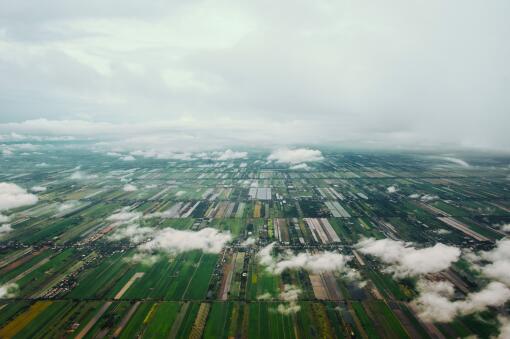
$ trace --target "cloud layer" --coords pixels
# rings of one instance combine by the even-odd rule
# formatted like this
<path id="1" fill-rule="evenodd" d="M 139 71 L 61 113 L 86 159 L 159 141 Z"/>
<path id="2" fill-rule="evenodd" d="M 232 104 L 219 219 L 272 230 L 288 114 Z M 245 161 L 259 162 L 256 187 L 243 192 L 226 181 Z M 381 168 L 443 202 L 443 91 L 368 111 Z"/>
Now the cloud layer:
<path id="1" fill-rule="evenodd" d="M 2 105 L 0 109 L 0 122 L 17 122 L 36 119 L 144 123 L 148 121 L 187 121 L 190 129 L 176 131 L 169 128 L 166 132 L 190 141 L 215 139 L 214 143 L 236 143 L 248 139 L 274 144 L 329 142 L 371 145 L 429 145 L 435 143 L 508 149 L 510 142 L 506 129 L 508 125 L 509 90 L 507 61 L 510 51 L 507 41 L 509 3 L 504 0 L 485 2 L 470 0 L 411 2 L 402 0 L 365 4 L 352 0 L 340 2 L 299 2 L 284 0 L 277 3 L 263 2 L 187 1 L 183 3 L 156 1 L 149 7 L 139 2 L 114 0 L 105 4 L 95 0 L 87 6 L 60 0 L 43 3 L 5 1 L 0 4 L 0 56 Z M 26 133 L 26 126 L 0 126 L 0 134 Z M 62 124 L 59 135 L 77 135 L 73 123 Z M 97 132 L 107 135 L 102 125 L 97 125 Z M 223 126 L 219 132 L 214 131 L 219 124 Z M 115 133 L 123 131 L 121 124 Z"/>

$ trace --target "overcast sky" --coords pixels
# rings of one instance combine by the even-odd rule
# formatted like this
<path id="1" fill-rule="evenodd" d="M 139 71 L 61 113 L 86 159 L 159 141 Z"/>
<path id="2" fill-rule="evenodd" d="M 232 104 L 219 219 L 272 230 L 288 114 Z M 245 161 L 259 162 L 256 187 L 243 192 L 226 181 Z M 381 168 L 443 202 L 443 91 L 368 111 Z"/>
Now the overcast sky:
<path id="1" fill-rule="evenodd" d="M 128 133 L 150 139 L 162 134 L 171 145 L 174 140 L 206 145 L 321 143 L 347 145 L 422 147 L 436 144 L 469 148 L 510 149 L 510 43 L 510 0 L 401 0 L 379 1 L 351 0 L 319 1 L 221 1 L 47 0 L 43 1 L 3 0 L 0 4 L 0 133 L 94 136 Z"/>

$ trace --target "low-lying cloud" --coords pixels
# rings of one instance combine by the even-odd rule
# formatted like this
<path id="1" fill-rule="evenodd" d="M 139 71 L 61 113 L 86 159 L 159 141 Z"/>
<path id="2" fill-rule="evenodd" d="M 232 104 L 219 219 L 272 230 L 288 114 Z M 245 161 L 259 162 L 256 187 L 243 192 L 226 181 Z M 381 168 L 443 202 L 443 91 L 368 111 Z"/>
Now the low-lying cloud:
<path id="1" fill-rule="evenodd" d="M 350 270 L 347 266 L 347 262 L 351 261 L 351 257 L 339 253 L 326 251 L 312 254 L 307 252 L 303 252 L 296 255 L 289 251 L 274 258 L 272 254 L 275 244 L 274 242 L 259 250 L 257 256 L 261 264 L 265 266 L 268 271 L 274 274 L 279 274 L 286 270 L 303 269 L 315 273 L 320 273 L 329 271 L 342 272 L 346 273 Z"/>
<path id="2" fill-rule="evenodd" d="M 124 227 L 118 227 L 113 234 L 109 236 L 109 240 L 116 241 L 124 239 L 128 239 L 131 243 L 139 243 L 146 239 L 154 233 L 154 229 L 150 227 L 143 227 L 136 224 L 129 224 Z"/>
<path id="3" fill-rule="evenodd" d="M 395 186 L 394 185 L 387 187 L 386 191 L 390 194 L 396 193 L 398 190 L 399 189 Z"/>
<path id="4" fill-rule="evenodd" d="M 443 281 L 439 282 L 421 281 L 418 286 L 421 295 L 416 299 L 413 302 L 417 309 L 421 318 L 428 321 L 451 322 L 457 315 L 465 315 L 477 312 L 483 311 L 490 306 L 500 306 L 506 303 L 510 298 L 510 288 L 499 282 L 491 282 L 484 288 L 478 292 L 469 293 L 464 300 L 458 300 L 452 301 L 454 293 L 454 289 L 451 283 Z"/>
<path id="5" fill-rule="evenodd" d="M 30 190 L 33 192 L 39 193 L 40 192 L 44 192 L 48 189 L 46 187 L 42 186 L 33 186 Z"/>
<path id="6" fill-rule="evenodd" d="M 230 149 L 228 149 L 222 152 L 215 152 L 214 154 L 215 158 L 213 159 L 220 161 L 234 160 L 239 159 L 243 159 L 247 157 L 248 153 L 247 152 L 243 152 L 233 151 Z"/>
<path id="7" fill-rule="evenodd" d="M 320 161 L 324 159 L 320 150 L 309 149 L 305 148 L 292 149 L 286 148 L 282 148 L 275 150 L 266 158 L 270 161 L 275 161 L 279 163 L 285 163 L 294 165 L 300 163 Z"/>
<path id="8" fill-rule="evenodd" d="M 70 179 L 75 180 L 88 180 L 97 179 L 98 177 L 97 175 L 93 174 L 88 174 L 81 171 L 76 171 L 71 174 Z"/>
<path id="9" fill-rule="evenodd" d="M 0 298 L 7 299 L 16 297 L 17 293 L 18 295 L 19 288 L 17 284 L 13 283 L 7 283 L 9 284 L 0 285 Z"/>
<path id="10" fill-rule="evenodd" d="M 510 239 L 503 239 L 498 241 L 495 248 L 491 251 L 481 252 L 479 257 L 484 260 L 489 262 L 480 268 L 483 274 L 488 277 L 497 280 L 506 284 L 510 287 Z"/>
<path id="11" fill-rule="evenodd" d="M 284 290 L 279 294 L 279 298 L 288 303 L 284 304 L 279 304 L 277 308 L 277 312 L 281 314 L 286 315 L 294 314 L 300 311 L 301 307 L 297 303 L 299 296 L 302 292 L 302 290 L 293 285 L 285 284 L 284 286 Z"/>
<path id="12" fill-rule="evenodd" d="M 138 189 L 135 185 L 131 184 L 127 184 L 123 186 L 123 191 L 128 192 L 133 192 L 138 190 Z"/>
<path id="13" fill-rule="evenodd" d="M 371 255 L 390 265 L 386 269 L 387 272 L 391 272 L 395 277 L 403 277 L 416 276 L 429 273 L 436 273 L 449 268 L 451 264 L 459 259 L 461 252 L 458 248 L 438 243 L 432 247 L 416 249 L 411 243 L 406 243 L 402 241 L 396 241 L 388 238 L 377 240 L 373 238 L 369 238 L 360 241 L 356 246 L 361 253 Z"/>
<path id="14" fill-rule="evenodd" d="M 122 223 L 129 223 L 134 222 L 136 221 L 142 217 L 142 213 L 140 212 L 132 212 L 127 209 L 128 208 L 123 208 L 123 209 L 113 214 L 106 219 L 110 221 Z"/>
<path id="15" fill-rule="evenodd" d="M 0 185 L 0 211 L 4 211 L 15 208 L 32 205 L 37 203 L 38 199 L 36 195 L 29 193 L 23 188 L 15 184 L 11 183 L 2 182 Z"/>
<path id="16" fill-rule="evenodd" d="M 212 228 L 205 228 L 198 231 L 180 230 L 169 228 L 157 230 L 151 235 L 152 240 L 140 245 L 139 249 L 143 251 L 162 251 L 172 253 L 179 253 L 194 250 L 201 250 L 206 253 L 219 253 L 228 241 L 229 242 L 232 238 L 229 232 L 221 232 Z"/>
<path id="17" fill-rule="evenodd" d="M 0 227 L 0 238 L 1 238 L 12 231 L 13 229 L 11 225 L 9 224 L 1 224 Z"/>

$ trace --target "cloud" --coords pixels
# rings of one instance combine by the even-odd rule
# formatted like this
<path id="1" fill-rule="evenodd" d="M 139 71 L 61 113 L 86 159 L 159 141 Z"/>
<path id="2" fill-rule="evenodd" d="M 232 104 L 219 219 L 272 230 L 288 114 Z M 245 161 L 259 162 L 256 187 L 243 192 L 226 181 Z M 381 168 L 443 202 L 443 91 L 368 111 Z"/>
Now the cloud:
<path id="1" fill-rule="evenodd" d="M 228 149 L 223 152 L 214 153 L 216 157 L 215 160 L 222 161 L 239 159 L 243 159 L 247 157 L 249 153 L 245 152 L 239 152 L 233 151 L 230 149 Z"/>
<path id="2" fill-rule="evenodd" d="M 299 296 L 302 292 L 302 290 L 293 285 L 285 284 L 284 286 L 284 290 L 279 294 L 279 298 L 284 301 L 289 302 L 285 304 L 279 304 L 277 308 L 278 313 L 285 315 L 295 314 L 300 311 L 301 307 L 297 303 Z"/>
<path id="3" fill-rule="evenodd" d="M 241 246 L 247 247 L 252 246 L 256 243 L 256 239 L 253 237 L 248 237 L 246 240 L 241 243 Z"/>
<path id="4" fill-rule="evenodd" d="M 267 159 L 271 161 L 275 161 L 279 163 L 297 164 L 301 163 L 308 162 L 320 161 L 324 159 L 322 155 L 321 151 L 317 150 L 303 148 L 295 149 L 281 148 L 276 150 L 275 150 L 269 155 Z"/>
<path id="5" fill-rule="evenodd" d="M 310 170 L 311 167 L 309 166 L 305 163 L 301 163 L 288 167 L 292 170 Z"/>
<path id="6" fill-rule="evenodd" d="M 498 339 L 506 339 L 510 338 L 510 318 L 501 316 L 499 316 L 498 319 L 501 325 L 499 329 L 499 332 Z"/>
<path id="7" fill-rule="evenodd" d="M 33 192 L 44 192 L 48 189 L 46 187 L 40 186 L 33 186 L 30 190 Z"/>
<path id="8" fill-rule="evenodd" d="M 416 249 L 412 244 L 393 240 L 388 238 L 377 240 L 373 238 L 369 238 L 360 241 L 356 246 L 361 253 L 374 256 L 389 265 L 386 270 L 391 273 L 396 277 L 400 277 L 417 276 L 429 273 L 436 273 L 449 268 L 451 264 L 459 259 L 461 252 L 458 248 L 438 243 L 432 247 Z"/>
<path id="9" fill-rule="evenodd" d="M 185 194 L 187 192 L 182 190 L 175 193 L 176 198 L 177 197 L 179 197 Z"/>
<path id="10" fill-rule="evenodd" d="M 296 255 L 289 251 L 275 258 L 272 254 L 275 244 L 274 242 L 259 250 L 257 256 L 260 263 L 266 267 L 268 271 L 274 274 L 279 274 L 286 270 L 301 269 L 316 273 L 320 273 L 330 271 L 342 272 L 346 273 L 350 270 L 347 266 L 347 262 L 352 258 L 339 253 L 326 251 L 312 254 L 305 252 L 299 253 Z"/>
<path id="11" fill-rule="evenodd" d="M 257 296 L 257 300 L 261 300 L 261 301 L 265 300 L 269 300 L 272 299 L 272 295 L 268 292 L 261 294 Z"/>
<path id="12" fill-rule="evenodd" d="M 70 179 L 75 180 L 90 180 L 98 178 L 98 176 L 94 174 L 87 174 L 83 172 L 79 171 L 75 171 L 75 172 L 71 174 Z"/>
<path id="13" fill-rule="evenodd" d="M 13 230 L 12 226 L 9 224 L 4 224 L 0 225 L 0 238 L 5 235 L 9 233 Z"/>
<path id="14" fill-rule="evenodd" d="M 9 221 L 10 219 L 9 217 L 2 214 L 0 214 L 0 223 L 4 223 Z"/>
<path id="15" fill-rule="evenodd" d="M 193 160 L 192 154 L 187 152 L 183 153 L 178 152 L 172 149 L 172 143 L 168 144 L 164 136 L 156 141 L 143 139 L 136 143 L 136 146 L 139 147 L 145 143 L 152 149 L 146 150 L 136 150 L 131 152 L 132 155 L 141 156 L 145 158 L 153 158 L 163 160 L 177 160 L 186 161 Z M 122 146 L 128 149 L 130 148 L 129 144 L 122 143 Z M 177 146 L 177 149 L 182 149 L 183 146 Z"/>
<path id="16" fill-rule="evenodd" d="M 465 315 L 485 310 L 488 306 L 500 306 L 506 303 L 510 298 L 510 288 L 499 282 L 491 282 L 484 288 L 477 292 L 469 293 L 464 300 L 458 300 L 452 301 L 454 290 L 453 285 L 448 282 L 425 282 L 421 281 L 418 286 L 420 292 L 420 296 L 412 302 L 417 308 L 421 318 L 428 321 L 450 322 L 458 315 Z"/>
<path id="17" fill-rule="evenodd" d="M 127 184 L 123 186 L 123 191 L 128 192 L 133 192 L 138 190 L 138 189 L 135 185 L 129 184 Z"/>
<path id="18" fill-rule="evenodd" d="M 479 258 L 489 262 L 488 264 L 482 266 L 481 270 L 484 275 L 488 277 L 502 282 L 510 286 L 510 239 L 502 239 L 497 242 L 496 246 L 493 250 L 479 253 Z"/>
<path id="19" fill-rule="evenodd" d="M 134 222 L 138 220 L 142 217 L 142 213 L 140 212 L 131 212 L 126 208 L 125 208 L 120 211 L 111 215 L 107 218 L 108 221 L 112 221 L 122 223 L 130 223 Z"/>
<path id="20" fill-rule="evenodd" d="M 432 195 L 426 194 L 424 195 L 419 199 L 423 202 L 431 202 L 436 200 L 440 198 L 436 195 Z"/>
<path id="21" fill-rule="evenodd" d="M 153 235 L 154 229 L 150 227 L 142 227 L 137 224 L 129 224 L 124 227 L 118 227 L 113 234 L 108 237 L 110 241 L 116 241 L 124 239 L 128 239 L 131 243 L 138 243 L 144 240 Z"/>
<path id="22" fill-rule="evenodd" d="M 3 211 L 24 206 L 27 206 L 35 204 L 38 202 L 37 196 L 29 193 L 26 190 L 15 184 L 2 182 L 0 184 L 0 211 Z"/>
<path id="23" fill-rule="evenodd" d="M 504 224 L 500 226 L 500 229 L 504 232 L 510 232 L 510 223 L 506 223 L 508 224 Z"/>
<path id="24" fill-rule="evenodd" d="M 161 256 L 147 253 L 144 253 L 138 252 L 131 256 L 132 257 L 127 257 L 125 260 L 128 262 L 136 264 L 140 264 L 146 266 L 151 266 L 161 259 Z"/>
<path id="25" fill-rule="evenodd" d="M 461 159 L 452 157 L 444 156 L 443 157 L 439 157 L 442 159 L 458 165 L 462 167 L 466 167 L 467 168 L 471 167 L 467 162 Z"/>
<path id="26" fill-rule="evenodd" d="M 229 232 L 219 232 L 218 230 L 211 228 L 205 228 L 198 231 L 178 230 L 171 228 L 166 228 L 155 231 L 152 236 L 153 239 L 139 246 L 140 251 L 163 251 L 171 253 L 179 253 L 194 250 L 201 250 L 207 253 L 219 253 L 228 241 L 229 242 L 232 238 Z"/>
<path id="27" fill-rule="evenodd" d="M 58 208 L 58 212 L 65 212 L 75 208 L 79 206 L 79 201 L 74 200 L 70 200 L 61 204 Z"/>
<path id="28" fill-rule="evenodd" d="M 396 193 L 398 190 L 399 189 L 395 186 L 394 185 L 387 187 L 386 191 L 390 194 Z"/>
<path id="29" fill-rule="evenodd" d="M 13 298 L 18 294 L 19 288 L 17 284 L 11 283 L 9 284 L 0 285 L 0 298 L 4 298 L 6 299 Z"/>
<path id="30" fill-rule="evenodd" d="M 125 161 L 133 161 L 137 159 L 135 157 L 131 155 L 126 155 L 128 156 L 124 156 L 120 158 L 120 160 Z"/>

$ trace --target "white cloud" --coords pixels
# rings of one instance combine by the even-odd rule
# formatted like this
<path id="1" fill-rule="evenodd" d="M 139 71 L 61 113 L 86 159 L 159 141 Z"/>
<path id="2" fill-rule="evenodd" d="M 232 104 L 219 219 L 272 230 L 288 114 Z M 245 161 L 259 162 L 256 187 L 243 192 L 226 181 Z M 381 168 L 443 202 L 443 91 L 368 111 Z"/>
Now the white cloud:
<path id="1" fill-rule="evenodd" d="M 187 192 L 182 190 L 175 193 L 176 198 L 177 197 L 179 197 L 185 194 Z"/>
<path id="2" fill-rule="evenodd" d="M 397 277 L 416 276 L 429 273 L 435 273 L 449 268 L 451 264 L 459 259 L 461 252 L 458 248 L 438 243 L 432 247 L 418 249 L 411 246 L 411 244 L 386 238 L 378 240 L 372 238 L 368 238 L 360 241 L 356 246 L 360 252 L 377 257 L 385 263 L 389 265 L 386 270 L 392 273 Z"/>
<path id="3" fill-rule="evenodd" d="M 130 155 L 126 155 L 128 156 L 124 156 L 120 158 L 120 160 L 127 161 L 132 161 L 136 160 L 134 156 Z"/>
<path id="4" fill-rule="evenodd" d="M 0 185 L 0 211 L 3 211 L 24 206 L 36 204 L 38 200 L 37 196 L 29 193 L 26 190 L 15 184 L 2 182 Z"/>
<path id="5" fill-rule="evenodd" d="M 293 149 L 283 148 L 275 150 L 269 155 L 267 159 L 271 161 L 275 161 L 281 163 L 296 164 L 308 162 L 320 161 L 324 159 L 322 155 L 321 151 L 317 150 L 303 148 Z"/>
<path id="6" fill-rule="evenodd" d="M 418 311 L 421 318 L 428 321 L 434 321 L 447 322 L 451 321 L 458 315 L 465 315 L 485 310 L 488 306 L 500 306 L 506 303 L 510 298 L 510 289 L 500 282 L 491 282 L 484 288 L 478 292 L 469 293 L 464 300 L 458 300 L 452 301 L 454 290 L 452 284 L 448 282 L 425 282 L 421 281 L 418 287 L 420 291 L 420 296 L 413 301 Z"/>
<path id="7" fill-rule="evenodd" d="M 112 221 L 122 223 L 130 223 L 134 222 L 138 220 L 142 217 L 142 213 L 140 212 L 129 212 L 126 207 L 120 211 L 116 213 L 113 214 L 107 218 L 108 221 Z"/>
<path id="8" fill-rule="evenodd" d="M 150 237 L 154 233 L 154 229 L 150 227 L 142 227 L 137 224 L 129 224 L 124 227 L 118 227 L 113 234 L 109 236 L 109 240 L 116 241 L 124 239 L 129 239 L 133 243 L 138 243 Z"/>
<path id="9" fill-rule="evenodd" d="M 0 223 L 4 223 L 9 221 L 10 219 L 9 217 L 2 214 L 0 214 Z"/>
<path id="10" fill-rule="evenodd" d="M 257 296 L 257 300 L 268 300 L 272 299 L 272 295 L 268 292 L 261 294 Z"/>
<path id="11" fill-rule="evenodd" d="M 471 167 L 467 162 L 461 159 L 452 157 L 444 156 L 439 158 L 461 166 L 464 167 Z"/>
<path id="12" fill-rule="evenodd" d="M 33 186 L 30 190 L 33 192 L 44 192 L 48 189 L 46 187 L 42 186 Z"/>
<path id="13" fill-rule="evenodd" d="M 0 298 L 7 298 L 5 299 L 13 298 L 18 294 L 19 288 L 17 284 L 11 283 L 9 284 L 0 285 Z"/>
<path id="14" fill-rule="evenodd" d="M 349 270 L 347 263 L 352 258 L 339 253 L 326 251 L 312 254 L 305 252 L 299 253 L 296 255 L 289 251 L 278 257 L 273 257 L 272 253 L 275 243 L 272 243 L 259 250 L 257 257 L 262 265 L 266 266 L 267 270 L 275 274 L 279 274 L 288 269 L 302 269 L 316 273 L 331 271 L 347 273 Z"/>
<path id="15" fill-rule="evenodd" d="M 252 246 L 256 243 L 256 239 L 253 237 L 248 237 L 246 240 L 241 243 L 241 246 L 247 247 Z"/>
<path id="16" fill-rule="evenodd" d="M 228 149 L 223 152 L 218 152 L 214 154 L 216 156 L 214 160 L 222 161 L 239 159 L 243 159 L 247 157 L 249 153 L 245 152 L 241 152 L 233 151 L 230 149 Z"/>
<path id="17" fill-rule="evenodd" d="M 129 184 L 127 184 L 123 186 L 123 190 L 126 192 L 133 192 L 138 190 L 138 189 L 135 185 Z"/>
<path id="18" fill-rule="evenodd" d="M 390 194 L 396 193 L 398 190 L 396 186 L 392 185 L 392 186 L 387 187 L 386 191 Z"/>
<path id="19" fill-rule="evenodd" d="M 436 195 L 432 195 L 426 194 L 424 195 L 419 199 L 423 202 L 431 202 L 436 200 L 440 198 Z"/>
<path id="20" fill-rule="evenodd" d="M 497 338 L 500 339 L 506 339 L 510 338 L 510 318 L 501 316 L 499 316 L 498 319 L 501 325 L 499 329 L 499 334 Z"/>
<path id="21" fill-rule="evenodd" d="M 289 167 L 292 170 L 310 170 L 311 167 L 308 164 L 304 163 L 298 163 L 300 164 L 293 165 Z"/>
<path id="22" fill-rule="evenodd" d="M 132 256 L 125 259 L 128 262 L 137 264 L 141 264 L 145 266 L 151 266 L 161 259 L 161 256 L 147 253 L 143 253 L 137 252 Z"/>
<path id="23" fill-rule="evenodd" d="M 5 235 L 13 230 L 12 226 L 9 224 L 4 224 L 0 225 L 0 237 L 1 237 Z"/>
<path id="24" fill-rule="evenodd" d="M 495 248 L 493 250 L 479 253 L 479 257 L 489 262 L 489 263 L 481 267 L 481 270 L 484 275 L 490 278 L 495 279 L 504 283 L 510 286 L 510 239 L 503 239 L 498 241 Z"/>
<path id="25" fill-rule="evenodd" d="M 151 149 L 147 150 L 141 150 L 139 149 L 131 152 L 131 155 L 136 156 L 141 156 L 145 158 L 152 158 L 164 160 L 179 160 L 186 161 L 193 160 L 192 153 L 187 152 L 183 153 L 177 152 L 177 149 L 182 148 L 178 145 L 176 150 L 172 149 L 172 143 L 168 144 L 165 137 L 161 137 L 161 140 L 147 140 L 144 138 L 135 144 L 138 148 L 146 142 Z M 127 148 L 130 148 L 129 144 L 122 143 L 122 145 Z"/>
<path id="26" fill-rule="evenodd" d="M 500 226 L 500 229 L 504 232 L 510 232 L 510 223 L 506 223 L 508 224 L 504 224 Z"/>
<path id="27" fill-rule="evenodd" d="M 74 200 L 70 200 L 61 204 L 58 208 L 58 212 L 65 212 L 75 208 L 78 206 L 79 206 L 79 201 Z"/>
<path id="28" fill-rule="evenodd" d="M 287 302 L 286 304 L 278 304 L 277 311 L 282 314 L 287 315 L 294 314 L 300 311 L 301 307 L 297 303 L 299 296 L 302 292 L 302 290 L 293 285 L 285 284 L 284 289 L 279 295 L 280 299 Z"/>
<path id="29" fill-rule="evenodd" d="M 81 171 L 75 171 L 72 175 L 71 173 L 70 179 L 75 180 L 90 180 L 98 178 L 98 176 L 94 174 L 87 174 Z"/>
<path id="30" fill-rule="evenodd" d="M 229 232 L 219 232 L 218 230 L 211 228 L 205 228 L 198 231 L 178 230 L 171 228 L 166 228 L 155 231 L 152 235 L 153 239 L 139 246 L 139 249 L 143 251 L 164 251 L 172 253 L 178 253 L 193 250 L 201 250 L 207 253 L 219 253 L 226 243 L 231 240 L 231 236 Z"/>

